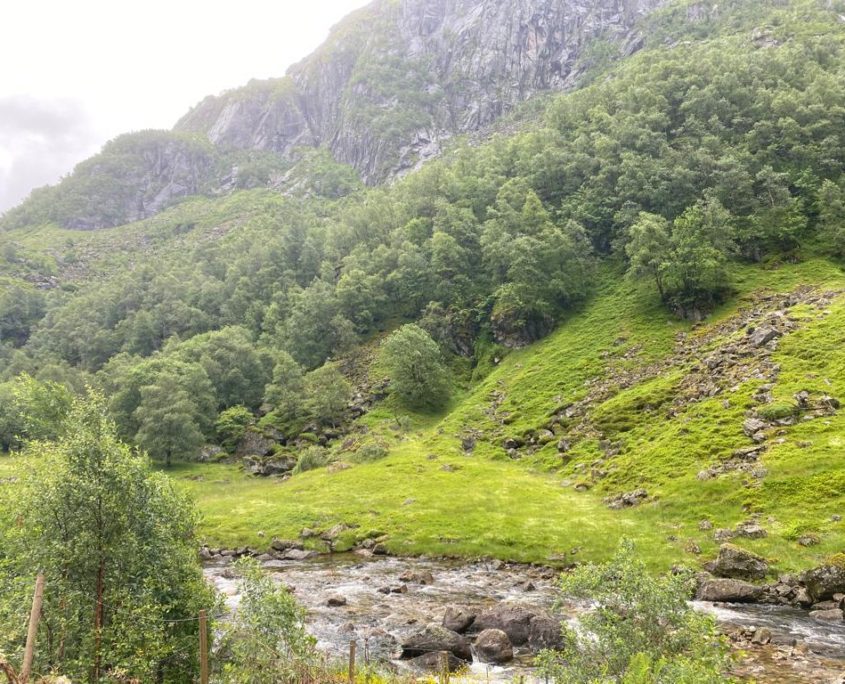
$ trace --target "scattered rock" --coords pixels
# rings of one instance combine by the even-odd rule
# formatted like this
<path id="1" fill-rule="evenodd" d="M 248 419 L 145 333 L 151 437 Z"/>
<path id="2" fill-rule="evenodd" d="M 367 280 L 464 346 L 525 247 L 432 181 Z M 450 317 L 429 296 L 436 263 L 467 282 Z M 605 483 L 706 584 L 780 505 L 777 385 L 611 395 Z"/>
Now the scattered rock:
<path id="1" fill-rule="evenodd" d="M 636 490 L 604 499 L 604 503 L 611 509 L 616 510 L 635 506 L 641 503 L 648 498 L 648 494 L 646 490 L 641 487 Z"/>
<path id="2" fill-rule="evenodd" d="M 746 579 L 761 579 L 765 577 L 768 571 L 768 565 L 763 558 L 751 552 L 734 545 L 726 543 L 721 545 L 717 559 L 710 569 L 712 573 L 718 577 Z"/>
<path id="3" fill-rule="evenodd" d="M 345 597 L 338 595 L 333 595 L 328 598 L 326 605 L 330 607 L 339 607 L 347 605 L 347 600 Z"/>
<path id="4" fill-rule="evenodd" d="M 744 581 L 735 579 L 713 578 L 704 580 L 699 587 L 696 597 L 700 600 L 715 602 L 757 602 L 763 594 L 763 588 Z"/>
<path id="5" fill-rule="evenodd" d="M 479 614 L 473 624 L 473 629 L 479 631 L 490 629 L 497 629 L 503 631 L 508 637 L 513 645 L 520 646 L 528 642 L 530 634 L 530 621 L 536 614 L 522 607 L 501 604 Z"/>
<path id="6" fill-rule="evenodd" d="M 508 662 L 513 659 L 513 647 L 507 635 L 504 631 L 497 629 L 485 629 L 478 636 L 474 644 L 474 651 L 480 661 L 484 663 L 502 664 Z"/>
<path id="7" fill-rule="evenodd" d="M 434 579 L 432 573 L 428 571 L 415 571 L 409 570 L 399 576 L 399 580 L 403 582 L 420 584 L 425 585 L 429 585 L 434 583 Z"/>
<path id="8" fill-rule="evenodd" d="M 402 658 L 413 658 L 437 651 L 447 651 L 464 661 L 470 662 L 472 658 L 470 643 L 467 638 L 440 625 L 430 624 L 421 632 L 411 636 L 402 643 Z"/>
<path id="9" fill-rule="evenodd" d="M 710 520 L 705 519 L 700 521 L 698 525 L 698 529 L 702 531 L 706 531 L 711 530 L 713 526 Z"/>
<path id="10" fill-rule="evenodd" d="M 735 535 L 741 537 L 754 539 L 759 538 L 763 538 L 767 536 L 767 531 L 755 522 L 746 522 L 738 524 L 735 530 Z"/>
<path id="11" fill-rule="evenodd" d="M 762 645 L 768 644 L 771 641 L 772 637 L 771 631 L 767 628 L 761 627 L 755 630 L 751 641 L 753 644 Z"/>
<path id="12" fill-rule="evenodd" d="M 760 347 L 781 336 L 781 333 L 770 324 L 764 323 L 755 329 L 749 328 L 749 342 L 755 347 Z"/>
<path id="13" fill-rule="evenodd" d="M 448 607 L 446 611 L 442 623 L 445 628 L 460 634 L 465 633 L 471 626 L 477 615 L 465 609 Z"/>

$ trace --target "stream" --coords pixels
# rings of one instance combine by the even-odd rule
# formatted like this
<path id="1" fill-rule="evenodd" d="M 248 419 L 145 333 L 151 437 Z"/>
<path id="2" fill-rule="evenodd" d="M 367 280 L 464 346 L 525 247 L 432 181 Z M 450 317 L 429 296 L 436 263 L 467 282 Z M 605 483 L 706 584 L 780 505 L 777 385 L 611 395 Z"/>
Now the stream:
<path id="1" fill-rule="evenodd" d="M 308 612 L 307 628 L 318 641 L 318 648 L 332 658 L 346 658 L 351 640 L 357 641 L 360 655 L 372 661 L 391 661 L 399 669 L 408 668 L 405 662 L 394 660 L 399 642 L 433 622 L 440 623 L 448 607 L 465 608 L 474 612 L 503 603 L 550 613 L 555 600 L 554 575 L 544 569 L 489 562 L 472 563 L 437 560 L 390 558 L 365 560 L 349 553 L 303 561 L 270 561 L 263 564 L 288 586 Z M 772 631 L 772 645 L 752 649 L 735 671 L 739 676 L 754 677 L 759 681 L 787 684 L 836 682 L 845 669 L 845 624 L 821 623 L 810 618 L 806 612 L 786 607 L 740 604 L 692 603 L 696 609 L 712 613 L 721 624 L 766 627 Z M 512 682 L 522 675 L 526 684 L 542 681 L 532 675 L 530 654 L 527 649 L 516 649 L 515 660 L 504 667 L 474 662 L 467 678 L 452 678 L 456 682 Z M 230 609 L 238 606 L 237 584 L 225 562 L 210 562 L 205 567 L 206 578 L 225 596 Z M 399 579 L 406 573 L 431 573 L 434 582 L 425 585 Z M 793 656 L 791 647 L 795 640 L 805 643 L 807 652 Z M 345 605 L 328 606 L 330 596 L 345 599 Z M 561 619 L 575 619 L 575 613 L 560 615 Z"/>

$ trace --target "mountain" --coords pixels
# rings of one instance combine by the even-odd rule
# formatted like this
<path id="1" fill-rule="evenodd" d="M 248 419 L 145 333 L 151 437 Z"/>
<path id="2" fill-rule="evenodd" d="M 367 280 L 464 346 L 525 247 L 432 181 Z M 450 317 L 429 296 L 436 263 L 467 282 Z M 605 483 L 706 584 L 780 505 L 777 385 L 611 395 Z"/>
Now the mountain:
<path id="1" fill-rule="evenodd" d="M 58 187 L 39 190 L 22 206 L 9 212 L 0 225 L 19 226 L 51 221 L 75 230 L 110 227 L 149 217 L 178 200 L 195 194 L 218 194 L 235 188 L 262 185 L 290 186 L 291 166 L 306 156 L 308 147 L 327 151 L 331 162 L 351 167 L 350 174 L 372 185 L 395 177 L 438 155 L 449 137 L 481 130 L 535 95 L 574 87 L 585 71 L 606 59 L 632 54 L 644 42 L 636 23 L 664 0 L 602 0 L 593 3 L 570 0 L 523 0 L 506 4 L 492 0 L 401 0 L 378 0 L 342 21 L 318 50 L 290 69 L 284 78 L 252 82 L 242 88 L 206 98 L 179 121 L 172 132 L 151 131 L 123 136 L 108 144 L 99 155 L 79 165 Z M 344 192 L 350 181 L 336 188 L 329 192 Z"/>
<path id="2" fill-rule="evenodd" d="M 392 552 L 483 555 L 562 563 L 607 557 L 621 535 L 636 536 L 654 566 L 703 562 L 728 537 L 767 556 L 773 575 L 833 558 L 844 544 L 842 468 L 845 326 L 845 7 L 811 0 L 726 0 L 717 4 L 678 0 L 661 5 L 513 3 L 514 20 L 498 2 L 377 3 L 340 24 L 325 47 L 279 81 L 259 83 L 202 103 L 171 132 L 145 132 L 116 140 L 56 188 L 40 191 L 4 219 L 0 250 L 0 448 L 14 451 L 23 440 L 55 437 L 66 393 L 92 385 L 105 394 L 122 438 L 160 459 L 187 460 L 179 474 L 205 508 L 205 539 L 216 544 L 265 546 L 272 537 L 347 525 L 335 549 L 382 536 Z M 413 143 L 419 131 L 443 149 L 418 169 Z"/>

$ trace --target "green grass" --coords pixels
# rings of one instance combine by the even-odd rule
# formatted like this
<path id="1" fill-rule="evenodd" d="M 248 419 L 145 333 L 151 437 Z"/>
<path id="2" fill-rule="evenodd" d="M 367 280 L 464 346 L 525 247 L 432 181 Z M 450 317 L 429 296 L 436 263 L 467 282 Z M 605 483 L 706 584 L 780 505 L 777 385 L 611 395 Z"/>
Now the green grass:
<path id="1" fill-rule="evenodd" d="M 673 354 L 679 331 L 704 340 L 702 355 L 728 338 L 711 333 L 761 292 L 791 292 L 802 283 L 845 292 L 845 275 L 835 264 L 815 259 L 773 270 L 738 266 L 732 276 L 737 294 L 700 327 L 676 320 L 663 310 L 649 287 L 623 281 L 608 268 L 593 299 L 545 340 L 507 355 L 480 383 L 460 387 L 442 414 L 413 414 L 402 432 L 390 400 L 363 417 L 353 439 L 335 447 L 335 456 L 350 467 L 312 470 L 284 481 L 248 477 L 233 465 L 183 464 L 169 473 L 195 497 L 202 515 L 200 538 L 211 545 L 267 547 L 273 537 L 295 538 L 304 527 L 325 529 L 341 521 L 355 526 L 335 547 L 343 549 L 368 536 L 387 535 L 389 549 L 398 554 L 435 554 L 564 563 L 606 559 L 623 536 L 634 538 L 653 569 L 664 569 L 679 561 L 695 564 L 717 552 L 711 533 L 697 529 L 705 517 L 716 527 L 732 527 L 756 513 L 770 536 L 740 543 L 768 557 L 778 573 L 808 566 L 845 549 L 845 523 L 831 521 L 832 514 L 845 514 L 845 412 L 787 427 L 761 459 L 769 474 L 759 482 L 737 473 L 701 482 L 696 474 L 750 443 L 741 426 L 760 380 L 749 380 L 726 393 L 681 407 L 674 418 L 667 414 L 695 359 L 678 363 L 613 392 L 591 407 L 565 461 L 557 454 L 556 440 L 519 460 L 510 460 L 501 444 L 505 437 L 525 435 L 546 426 L 553 411 L 587 395 L 593 379 L 657 363 Z M 783 338 L 772 360 L 781 366 L 771 411 L 789 414 L 797 391 L 805 389 L 845 399 L 845 295 L 839 295 L 825 312 L 799 305 L 789 313 L 801 320 L 799 330 Z M 644 486 L 651 498 L 636 508 L 614 511 L 605 506 L 603 498 Z M 601 454 L 600 437 L 619 445 L 622 452 L 601 465 L 607 476 L 594 481 L 587 474 Z M 365 442 L 388 446 L 391 454 L 375 462 L 354 464 L 354 451 Z M 21 456 L 0 458 L 0 479 L 21 471 Z M 470 455 L 461 448 L 461 438 L 471 431 L 478 439 Z M 797 544 L 797 538 L 811 532 L 820 543 L 808 549 Z M 505 397 L 495 411 L 491 402 L 494 390 Z M 574 430 L 575 422 L 557 428 L 562 436 Z M 701 557 L 685 550 L 694 543 L 702 549 Z M 578 482 L 590 486 L 587 491 L 575 490 Z"/>
<path id="2" fill-rule="evenodd" d="M 759 382 L 750 380 L 730 393 L 727 409 L 721 395 L 688 406 L 673 420 L 665 412 L 688 368 L 680 365 L 619 392 L 591 408 L 590 423 L 623 446 L 622 453 L 608 463 L 608 475 L 583 493 L 573 488 L 601 452 L 594 437 L 577 442 L 564 466 L 553 443 L 518 461 L 510 461 L 500 443 L 505 436 L 524 434 L 545 425 L 552 410 L 587 394 L 585 382 L 614 368 L 634 367 L 659 360 L 673 351 L 676 332 L 704 335 L 748 303 L 751 294 L 763 291 L 788 292 L 807 282 L 822 288 L 845 289 L 845 277 L 836 266 L 819 259 L 771 271 L 740 266 L 733 275 L 738 294 L 697 329 L 664 313 L 648 287 L 622 282 L 610 271 L 592 301 L 543 342 L 509 355 L 481 383 L 457 396 L 443 416 L 413 415 L 409 435 L 396 430 L 393 408 L 383 404 L 364 419 L 368 436 L 392 447 L 388 458 L 339 470 L 317 469 L 283 482 L 250 478 L 232 466 L 187 464 L 172 473 L 193 493 L 203 514 L 202 539 L 213 545 L 266 547 L 272 537 L 296 537 L 302 528 L 326 528 L 340 521 L 359 526 L 344 536 L 341 547 L 374 534 L 387 534 L 394 553 L 500 557 L 517 560 L 570 562 L 606 558 L 622 536 L 634 537 L 653 568 L 665 568 L 678 561 L 700 562 L 684 548 L 697 543 L 707 558 L 717 551 L 711 533 L 698 530 L 698 521 L 708 517 L 716 527 L 731 527 L 756 512 L 770 534 L 766 539 L 739 542 L 770 558 L 779 572 L 803 567 L 844 549 L 845 525 L 831 522 L 830 515 L 845 511 L 845 414 L 787 427 L 783 443 L 772 445 L 762 460 L 768 474 L 759 486 L 747 486 L 747 476 L 735 474 L 700 482 L 696 473 L 750 442 L 740 428 Z M 775 392 L 776 405 L 788 404 L 798 389 L 821 389 L 845 399 L 845 298 L 838 297 L 826 315 L 795 308 L 805 319 L 798 331 L 784 338 L 774 360 L 783 367 Z M 644 485 L 653 499 L 635 509 L 609 510 L 602 498 Z M 459 439 L 470 429 L 482 434 L 472 454 L 463 453 Z M 819 546 L 801 548 L 795 541 L 804 531 L 819 535 Z M 506 394 L 495 420 L 489 412 L 493 390 Z"/>

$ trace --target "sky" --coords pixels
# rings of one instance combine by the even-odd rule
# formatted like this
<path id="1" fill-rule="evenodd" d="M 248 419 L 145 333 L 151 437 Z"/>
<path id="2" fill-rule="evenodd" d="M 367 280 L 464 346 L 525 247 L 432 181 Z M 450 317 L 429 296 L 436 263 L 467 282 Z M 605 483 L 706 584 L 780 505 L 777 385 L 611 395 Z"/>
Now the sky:
<path id="1" fill-rule="evenodd" d="M 283 76 L 287 67 L 305 57 L 325 39 L 331 27 L 352 10 L 367 4 L 369 0 L 141 0 L 2 0 L 0 7 L 0 213 L 22 201 L 32 189 L 56 181 L 118 134 L 151 128 L 169 128 L 203 97 L 245 84 L 252 79 Z"/>

